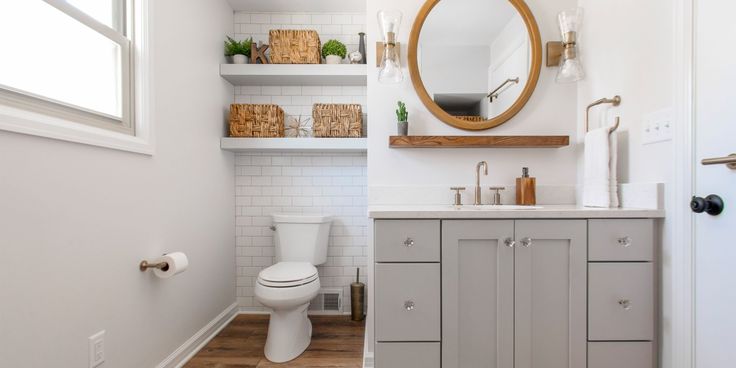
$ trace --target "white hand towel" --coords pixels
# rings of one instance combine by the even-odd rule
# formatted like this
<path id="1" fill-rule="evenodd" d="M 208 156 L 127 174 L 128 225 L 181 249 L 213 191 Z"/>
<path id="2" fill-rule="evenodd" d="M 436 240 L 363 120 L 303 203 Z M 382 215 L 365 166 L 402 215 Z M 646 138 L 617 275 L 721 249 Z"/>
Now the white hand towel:
<path id="1" fill-rule="evenodd" d="M 590 207 L 602 207 L 606 208 L 619 206 L 617 188 L 617 141 L 616 132 L 609 134 L 609 127 L 592 130 L 585 135 L 584 160 L 583 206 Z"/>

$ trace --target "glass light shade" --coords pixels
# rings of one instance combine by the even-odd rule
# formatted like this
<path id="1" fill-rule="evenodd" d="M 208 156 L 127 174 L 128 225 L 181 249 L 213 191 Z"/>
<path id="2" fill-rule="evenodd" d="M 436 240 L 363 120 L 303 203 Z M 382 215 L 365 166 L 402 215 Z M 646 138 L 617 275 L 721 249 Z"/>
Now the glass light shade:
<path id="1" fill-rule="evenodd" d="M 574 58 L 572 59 L 563 59 L 558 70 L 556 77 L 556 81 L 559 83 L 570 83 L 582 80 L 585 76 L 582 66 L 578 58 Z"/>
<path id="2" fill-rule="evenodd" d="M 583 19 L 583 8 L 575 8 L 558 13 L 558 21 L 560 30 L 563 40 L 564 40 L 568 32 L 579 32 Z"/>
<path id="3" fill-rule="evenodd" d="M 384 45 L 384 49 L 379 69 L 378 80 L 382 83 L 398 83 L 403 81 L 403 76 L 400 59 L 396 47 L 397 36 L 402 17 L 402 13 L 397 10 L 382 10 L 377 13 L 378 22 Z"/>

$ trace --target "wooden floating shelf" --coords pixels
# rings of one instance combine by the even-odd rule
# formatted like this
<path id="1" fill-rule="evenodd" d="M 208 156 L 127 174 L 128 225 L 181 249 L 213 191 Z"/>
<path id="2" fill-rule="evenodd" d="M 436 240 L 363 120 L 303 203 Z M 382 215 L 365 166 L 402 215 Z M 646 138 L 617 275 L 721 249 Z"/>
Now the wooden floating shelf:
<path id="1" fill-rule="evenodd" d="M 226 137 L 221 139 L 221 149 L 236 152 L 255 152 L 284 151 L 306 151 L 339 152 L 366 152 L 367 148 L 367 138 L 238 138 Z"/>
<path id="2" fill-rule="evenodd" d="M 335 65 L 323 64 L 220 64 L 220 75 L 234 85 L 321 85 L 340 86 L 344 85 L 355 86 L 367 86 L 367 64 L 339 64 Z"/>
<path id="3" fill-rule="evenodd" d="M 394 148 L 556 148 L 569 146 L 569 136 L 389 136 L 389 147 Z"/>

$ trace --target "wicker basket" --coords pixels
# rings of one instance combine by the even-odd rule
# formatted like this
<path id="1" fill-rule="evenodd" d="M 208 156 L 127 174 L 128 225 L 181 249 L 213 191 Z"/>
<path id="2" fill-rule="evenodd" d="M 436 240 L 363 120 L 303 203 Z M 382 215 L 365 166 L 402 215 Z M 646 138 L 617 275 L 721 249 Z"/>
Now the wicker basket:
<path id="1" fill-rule="evenodd" d="M 269 42 L 271 50 L 270 55 L 271 63 L 276 64 L 321 64 L 321 44 L 318 33 L 313 30 L 270 30 L 269 35 Z"/>
<path id="2" fill-rule="evenodd" d="M 284 112 L 279 106 L 271 104 L 231 104 L 230 108 L 229 129 L 231 137 L 284 137 Z"/>
<path id="3" fill-rule="evenodd" d="M 455 116 L 456 118 L 467 121 L 474 122 L 481 122 L 485 120 L 480 116 Z"/>
<path id="4" fill-rule="evenodd" d="M 359 138 L 362 134 L 362 112 L 361 105 L 357 104 L 313 104 L 313 133 L 314 137 L 344 137 Z"/>

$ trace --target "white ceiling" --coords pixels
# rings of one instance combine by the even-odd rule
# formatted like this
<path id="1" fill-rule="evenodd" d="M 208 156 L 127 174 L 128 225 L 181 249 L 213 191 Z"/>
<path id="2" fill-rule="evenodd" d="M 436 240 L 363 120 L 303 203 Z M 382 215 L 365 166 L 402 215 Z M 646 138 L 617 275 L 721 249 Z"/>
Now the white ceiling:
<path id="1" fill-rule="evenodd" d="M 434 44 L 439 43 L 451 45 L 489 45 L 513 16 L 519 16 L 516 10 L 508 0 L 445 0 L 439 2 L 432 10 L 425 21 L 420 34 L 420 43 L 430 42 Z"/>
<path id="2" fill-rule="evenodd" d="M 256 12 L 359 12 L 363 13 L 366 12 L 366 0 L 227 0 L 230 6 L 236 11 L 242 10 Z"/>

